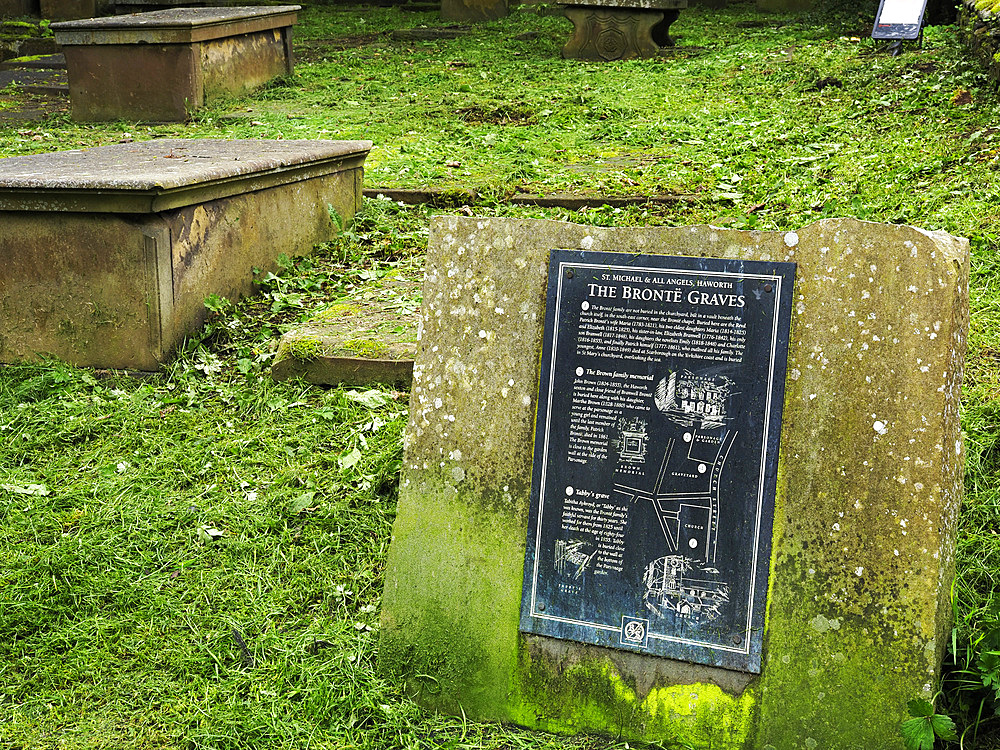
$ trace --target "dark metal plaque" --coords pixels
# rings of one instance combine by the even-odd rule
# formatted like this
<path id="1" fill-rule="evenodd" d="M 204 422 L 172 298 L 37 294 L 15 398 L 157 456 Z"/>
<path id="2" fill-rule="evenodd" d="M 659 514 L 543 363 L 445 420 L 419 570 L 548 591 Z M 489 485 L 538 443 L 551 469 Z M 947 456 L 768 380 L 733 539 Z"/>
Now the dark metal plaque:
<path id="1" fill-rule="evenodd" d="M 795 264 L 769 262 L 554 250 L 551 257 L 535 446 L 533 484 L 520 627 L 522 631 L 759 673 L 787 348 Z"/>

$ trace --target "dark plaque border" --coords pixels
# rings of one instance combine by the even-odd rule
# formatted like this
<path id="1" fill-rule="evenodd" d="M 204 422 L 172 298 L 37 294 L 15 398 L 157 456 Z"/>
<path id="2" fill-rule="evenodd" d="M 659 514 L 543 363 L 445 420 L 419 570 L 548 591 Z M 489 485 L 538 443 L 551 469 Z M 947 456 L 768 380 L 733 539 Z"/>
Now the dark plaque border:
<path id="1" fill-rule="evenodd" d="M 782 408 L 795 263 L 563 250 L 551 251 L 520 627 L 521 631 L 756 673 L 760 671 Z"/>

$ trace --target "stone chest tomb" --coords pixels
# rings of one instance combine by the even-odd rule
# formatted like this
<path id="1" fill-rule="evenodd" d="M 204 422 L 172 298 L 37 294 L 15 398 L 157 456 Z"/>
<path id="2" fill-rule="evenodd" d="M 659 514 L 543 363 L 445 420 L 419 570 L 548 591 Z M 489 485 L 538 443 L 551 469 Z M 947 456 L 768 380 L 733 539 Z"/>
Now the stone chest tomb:
<path id="1" fill-rule="evenodd" d="M 747 232 L 714 228 L 605 228 L 541 221 L 439 217 L 432 225 L 399 505 L 387 564 L 380 651 L 381 666 L 424 704 L 435 709 L 559 732 L 600 732 L 630 740 L 718 749 L 903 748 L 898 728 L 910 698 L 932 695 L 948 633 L 956 515 L 961 498 L 963 457 L 958 407 L 967 325 L 968 242 L 944 233 L 840 219 L 825 220 L 794 232 Z M 639 364 L 642 352 L 692 361 L 646 379 Z M 788 337 L 782 343 L 780 309 L 767 295 L 787 295 Z M 728 522 L 734 521 L 730 545 L 747 553 L 742 563 L 721 550 Z M 630 569 L 629 556 L 636 537 L 656 543 Z M 723 465 L 729 439 L 737 450 L 760 459 Z M 540 481 L 539 456 L 557 459 L 548 485 Z M 787 353 L 786 367 L 766 365 L 771 348 Z M 667 326 L 645 342 L 654 314 Z M 656 271 L 661 255 L 673 256 L 669 273 Z M 733 602 L 750 618 L 733 626 Z M 794 264 L 794 287 L 786 283 L 785 264 Z M 746 363 L 772 385 L 762 390 Z M 766 410 L 754 390 L 774 396 Z M 628 408 L 647 416 L 619 420 Z"/>
<path id="2" fill-rule="evenodd" d="M 156 370 L 174 348 L 205 320 L 204 299 L 212 293 L 234 300 L 252 290 L 253 268 L 272 269 L 279 254 L 300 255 L 333 236 L 360 206 L 364 161 L 371 146 L 369 141 L 161 140 L 0 160 L 0 363 L 51 355 L 82 366 Z"/>
<path id="3" fill-rule="evenodd" d="M 207 101 L 222 95 L 245 93 L 274 78 L 293 73 L 291 33 L 300 6 L 289 6 L 214 8 L 179 8 L 51 24 L 58 44 L 62 46 L 66 58 L 73 118 L 80 121 L 129 120 L 160 121 L 184 121 Z"/>

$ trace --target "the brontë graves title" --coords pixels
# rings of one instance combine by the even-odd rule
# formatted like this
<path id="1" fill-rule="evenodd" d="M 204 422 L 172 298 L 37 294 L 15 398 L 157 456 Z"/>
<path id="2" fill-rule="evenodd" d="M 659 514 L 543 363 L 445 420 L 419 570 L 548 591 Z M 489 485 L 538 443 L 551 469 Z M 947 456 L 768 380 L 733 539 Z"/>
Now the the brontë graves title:
<path id="1" fill-rule="evenodd" d="M 759 673 L 794 264 L 554 250 L 551 259 L 521 623 L 521 630 Z"/>

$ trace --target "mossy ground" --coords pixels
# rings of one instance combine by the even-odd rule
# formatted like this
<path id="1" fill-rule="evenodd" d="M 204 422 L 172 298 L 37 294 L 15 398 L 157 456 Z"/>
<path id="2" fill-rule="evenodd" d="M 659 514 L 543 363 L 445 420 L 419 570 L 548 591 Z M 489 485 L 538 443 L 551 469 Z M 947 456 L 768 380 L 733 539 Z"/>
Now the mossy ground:
<path id="1" fill-rule="evenodd" d="M 374 670 L 375 633 L 398 474 L 405 397 L 271 383 L 267 369 L 277 335 L 339 297 L 364 272 L 422 255 L 430 209 L 370 200 L 348 235 L 264 283 L 264 297 L 241 306 L 216 303 L 211 323 L 165 371 L 145 381 L 51 364 L 5 368 L 0 379 L 0 748 L 269 748 L 612 747 L 615 740 L 563 739 L 423 713 Z M 436 14 L 380 8 L 346 11 L 310 4 L 296 30 L 297 74 L 245 98 L 217 102 L 184 125 L 76 124 L 61 112 L 34 123 L 0 124 L 0 153 L 7 156 L 157 137 L 366 138 L 374 141 L 365 187 L 475 189 L 484 200 L 475 213 L 563 219 L 609 225 L 710 223 L 742 228 L 795 229 L 822 217 L 843 215 L 945 229 L 973 242 L 972 321 L 962 415 L 967 438 L 967 495 L 962 517 L 954 598 L 961 639 L 1000 624 L 995 582 L 1000 563 L 1000 275 L 1000 138 L 997 94 L 950 27 L 927 28 L 923 45 L 892 59 L 867 39 L 874 5 L 830 14 L 761 15 L 748 3 L 721 10 L 688 8 L 673 27 L 680 46 L 661 59 L 592 65 L 558 58 L 570 24 L 524 9 L 451 40 L 395 41 L 390 30 L 442 23 Z M 508 206 L 513 193 L 571 191 L 607 195 L 681 193 L 678 203 L 575 211 Z M 216 541 L 204 541 L 203 525 L 224 532 Z"/>

